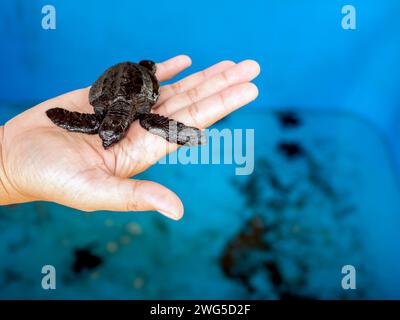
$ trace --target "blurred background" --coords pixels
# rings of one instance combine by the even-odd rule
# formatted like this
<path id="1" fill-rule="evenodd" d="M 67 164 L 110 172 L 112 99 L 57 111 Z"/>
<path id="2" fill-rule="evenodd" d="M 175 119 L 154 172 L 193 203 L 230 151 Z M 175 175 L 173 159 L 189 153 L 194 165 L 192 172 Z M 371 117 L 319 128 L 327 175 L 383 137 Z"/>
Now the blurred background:
<path id="1" fill-rule="evenodd" d="M 214 126 L 218 128 L 255 129 L 255 169 L 251 176 L 235 176 L 234 165 L 155 165 L 139 177 L 162 183 L 178 193 L 185 205 L 185 217 L 177 223 L 153 213 L 82 213 L 56 204 L 36 203 L 0 207 L 0 298 L 35 299 L 291 299 L 337 299 L 400 298 L 400 146 L 398 139 L 400 132 L 400 20 L 400 4 L 397 0 L 342 1 L 330 0 L 200 1 L 59 1 L 6 0 L 0 3 L 1 74 L 0 79 L 0 124 L 41 101 L 90 84 L 109 66 L 120 61 L 147 59 L 161 61 L 182 53 L 192 56 L 193 66 L 177 78 L 202 69 L 223 59 L 239 60 L 251 58 L 260 62 L 262 72 L 256 81 L 260 92 L 258 99 Z M 57 269 L 57 289 L 46 291 L 41 288 L 41 268 L 49 263 Z M 343 265 L 353 265 L 357 272 L 357 290 L 342 290 Z M 356 30 L 343 30 L 341 7 L 349 4 L 356 8 Z M 42 29 L 42 7 L 49 4 L 56 8 L 56 30 Z"/>

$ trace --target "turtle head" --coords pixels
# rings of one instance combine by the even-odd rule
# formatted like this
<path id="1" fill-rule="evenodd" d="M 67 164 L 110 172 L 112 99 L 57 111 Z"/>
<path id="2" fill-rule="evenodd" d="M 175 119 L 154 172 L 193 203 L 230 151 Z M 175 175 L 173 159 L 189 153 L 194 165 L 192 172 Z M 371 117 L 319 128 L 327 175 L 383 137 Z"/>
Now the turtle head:
<path id="1" fill-rule="evenodd" d="M 143 60 L 139 62 L 139 66 L 140 65 L 144 67 L 150 71 L 151 73 L 155 75 L 156 71 L 156 63 L 150 60 Z"/>
<path id="2" fill-rule="evenodd" d="M 111 130 L 102 129 L 104 130 L 99 131 L 100 138 L 102 139 L 102 144 L 105 150 L 106 149 L 107 149 L 112 145 L 116 143 L 122 139 L 122 137 L 120 134 L 116 133 L 114 129 L 109 129 Z"/>
<path id="3" fill-rule="evenodd" d="M 130 124 L 129 117 L 123 116 L 120 114 L 116 114 L 108 113 L 102 122 L 99 129 L 99 135 L 102 140 L 102 144 L 105 149 L 109 148 L 109 147 L 118 142 L 125 136 L 129 128 Z"/>

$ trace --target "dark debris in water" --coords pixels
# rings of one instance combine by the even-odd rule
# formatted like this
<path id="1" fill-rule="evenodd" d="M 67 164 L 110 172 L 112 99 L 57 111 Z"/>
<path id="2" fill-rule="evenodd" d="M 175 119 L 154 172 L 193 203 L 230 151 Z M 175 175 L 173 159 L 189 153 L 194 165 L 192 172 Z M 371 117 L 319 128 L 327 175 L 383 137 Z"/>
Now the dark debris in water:
<path id="1" fill-rule="evenodd" d="M 325 273 L 333 272 L 330 266 L 335 266 L 339 259 L 348 259 L 349 255 L 354 259 L 362 259 L 362 247 L 356 232 L 352 228 L 351 216 L 357 209 L 341 186 L 336 185 L 330 174 L 330 162 L 322 159 L 315 154 L 318 150 L 306 148 L 306 141 L 290 140 L 278 140 L 276 149 L 267 157 L 259 158 L 256 163 L 254 173 L 245 180 L 234 184 L 244 197 L 249 217 L 226 244 L 220 256 L 220 267 L 227 277 L 241 284 L 246 290 L 249 298 L 310 299 L 320 299 L 322 292 L 312 290 L 314 274 L 321 272 L 320 268 L 326 268 Z M 338 298 L 340 294 L 335 287 L 326 286 L 324 294 L 330 297 Z M 297 162 L 282 162 L 282 153 L 287 159 L 302 158 L 301 165 Z M 365 292 L 361 287 L 352 297 L 361 297 Z M 341 246 L 337 245 L 335 240 L 340 238 Z M 332 256 L 326 254 L 334 251 Z M 357 251 L 357 258 L 353 255 Z"/>
<path id="2" fill-rule="evenodd" d="M 291 160 L 292 159 L 298 158 L 304 155 L 305 153 L 303 148 L 300 143 L 296 142 L 279 142 L 277 146 L 278 151 L 282 154 L 287 158 Z"/>
<path id="3" fill-rule="evenodd" d="M 254 259 L 252 256 L 260 255 L 260 252 L 273 253 L 273 248 L 269 242 L 265 240 L 265 235 L 273 230 L 274 226 L 268 226 L 262 217 L 255 216 L 246 222 L 244 228 L 227 245 L 221 257 L 220 263 L 223 271 L 227 277 L 239 281 L 246 289 L 251 294 L 257 293 L 257 289 L 252 280 L 254 273 L 264 272 L 273 286 L 275 292 L 280 299 L 315 299 L 307 295 L 303 295 L 292 292 L 276 259 L 269 258 Z M 299 282 L 305 282 L 304 278 L 300 278 Z M 305 272 L 303 277 L 307 275 Z"/>
<path id="4" fill-rule="evenodd" d="M 297 113 L 293 111 L 277 111 L 276 114 L 278 118 L 280 125 L 284 128 L 295 128 L 301 125 L 302 123 Z"/>
<path id="5" fill-rule="evenodd" d="M 102 264 L 103 260 L 102 258 L 94 254 L 88 249 L 76 249 L 74 253 L 75 259 L 72 268 L 74 273 L 78 274 L 85 270 L 92 270 L 96 268 Z"/>
<path id="6" fill-rule="evenodd" d="M 251 272 L 236 269 L 236 266 L 242 262 L 240 261 L 246 261 L 251 254 L 258 250 L 264 251 L 271 250 L 267 243 L 263 242 L 262 238 L 264 230 L 263 220 L 260 218 L 255 216 L 246 223 L 244 227 L 233 240 L 229 242 L 221 258 L 220 263 L 223 270 L 226 275 L 231 278 L 236 279 L 242 283 L 246 287 L 249 292 L 254 292 L 254 289 L 250 282 Z"/>

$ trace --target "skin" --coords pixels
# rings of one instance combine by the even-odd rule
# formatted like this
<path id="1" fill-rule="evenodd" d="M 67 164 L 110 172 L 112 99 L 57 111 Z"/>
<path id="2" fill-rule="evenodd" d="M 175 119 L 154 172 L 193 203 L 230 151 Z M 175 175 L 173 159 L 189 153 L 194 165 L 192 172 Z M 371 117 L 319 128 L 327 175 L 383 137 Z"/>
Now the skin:
<path id="1" fill-rule="evenodd" d="M 98 135 L 88 135 L 68 132 L 54 125 L 46 116 L 45 111 L 55 106 L 74 111 L 92 113 L 93 109 L 88 100 L 89 87 L 70 92 L 46 101 L 18 115 L 0 127 L 0 205 L 12 204 L 36 201 L 50 201 L 87 212 L 100 210 L 119 211 L 157 211 L 170 218 L 177 220 L 182 217 L 184 210 L 182 202 L 174 192 L 155 182 L 128 178 L 145 170 L 168 153 L 174 151 L 178 146 L 148 132 L 136 120 L 131 126 L 126 137 L 119 143 L 106 150 L 102 146 Z M 261 72 L 259 66 L 255 61 L 247 60 L 236 64 L 230 61 L 224 61 L 169 85 L 162 86 L 160 97 L 152 112 L 171 117 L 188 125 L 204 129 L 239 108 L 254 100 L 258 94 L 257 87 L 250 82 Z M 169 80 L 192 64 L 188 56 L 181 55 L 157 64 L 157 77 L 160 82 Z"/>

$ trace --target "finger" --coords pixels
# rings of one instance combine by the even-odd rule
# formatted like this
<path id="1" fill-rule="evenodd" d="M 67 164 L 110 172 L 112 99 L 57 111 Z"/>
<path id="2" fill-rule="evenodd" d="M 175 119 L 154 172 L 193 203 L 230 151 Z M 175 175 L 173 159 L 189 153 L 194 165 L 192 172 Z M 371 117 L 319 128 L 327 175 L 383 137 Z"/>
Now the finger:
<path id="1" fill-rule="evenodd" d="M 171 98 L 157 109 L 157 113 L 165 115 L 173 114 L 183 108 L 198 102 L 225 89 L 236 84 L 250 81 L 257 77 L 260 71 L 260 68 L 257 62 L 250 60 L 246 60 L 223 71 L 198 85 L 198 86 L 186 91 Z"/>
<path id="2" fill-rule="evenodd" d="M 207 79 L 212 77 L 217 74 L 235 65 L 235 63 L 231 61 L 222 61 L 206 69 L 191 75 L 181 80 L 169 85 L 164 85 L 161 89 L 161 93 L 159 98 L 157 102 L 157 106 L 155 108 L 171 97 L 186 91 L 195 87 Z"/>
<path id="3" fill-rule="evenodd" d="M 156 74 L 157 78 L 160 82 L 169 80 L 185 69 L 189 67 L 192 63 L 192 62 L 189 56 L 184 55 L 180 55 L 175 57 L 174 57 L 161 63 L 157 63 L 157 69 Z"/>
<path id="4" fill-rule="evenodd" d="M 230 113 L 254 100 L 258 94 L 257 86 L 248 82 L 235 85 L 203 100 L 195 103 L 188 107 L 180 110 L 172 115 L 172 118 L 182 122 L 189 126 L 193 126 L 199 128 L 205 128 L 216 122 Z"/>
<path id="5" fill-rule="evenodd" d="M 92 184 L 96 186 L 96 191 L 90 193 L 86 196 L 78 197 L 80 201 L 79 209 L 89 211 L 103 210 L 128 212 L 131 211 L 157 211 L 166 216 L 172 219 L 177 220 L 181 218 L 183 214 L 183 207 L 182 203 L 176 194 L 162 185 L 150 181 L 126 179 L 110 176 L 106 179 L 102 179 Z"/>

